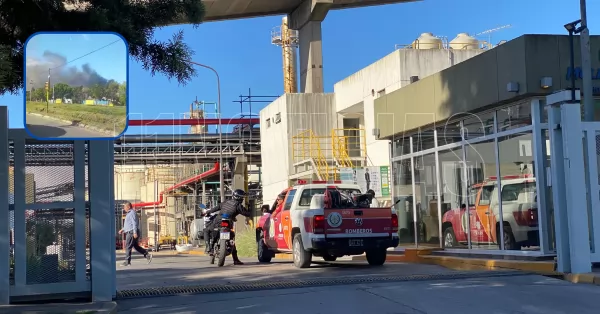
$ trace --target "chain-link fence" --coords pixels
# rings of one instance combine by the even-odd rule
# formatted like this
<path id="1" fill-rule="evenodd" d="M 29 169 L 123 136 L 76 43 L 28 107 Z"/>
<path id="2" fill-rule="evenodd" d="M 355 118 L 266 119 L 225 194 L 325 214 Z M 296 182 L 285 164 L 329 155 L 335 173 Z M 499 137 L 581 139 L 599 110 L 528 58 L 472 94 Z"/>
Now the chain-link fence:
<path id="1" fill-rule="evenodd" d="M 21 282 L 27 285 L 69 282 L 75 282 L 77 269 L 76 244 L 78 240 L 75 235 L 75 159 L 73 142 L 40 143 L 39 141 L 27 140 L 24 147 L 15 147 L 15 141 L 9 142 L 10 160 L 9 182 L 10 200 L 10 281 L 14 286 L 16 272 L 25 275 Z M 79 267 L 87 267 L 87 277 L 89 281 L 89 211 L 87 207 L 78 209 L 83 215 L 85 223 L 84 236 L 81 240 L 85 241 L 86 263 Z M 79 200 L 88 196 L 86 183 L 85 189 L 79 189 Z M 24 184 L 24 200 L 15 201 L 15 195 L 23 196 L 23 188 Z M 18 263 L 18 256 L 24 256 L 25 265 Z M 87 182 L 87 164 L 85 166 L 85 182 Z M 17 234 L 15 230 L 24 230 L 25 234 Z M 24 178 L 24 182 L 18 182 L 16 178 Z M 87 156 L 76 156 L 85 160 Z M 20 164 L 25 166 L 21 169 L 17 168 Z"/>

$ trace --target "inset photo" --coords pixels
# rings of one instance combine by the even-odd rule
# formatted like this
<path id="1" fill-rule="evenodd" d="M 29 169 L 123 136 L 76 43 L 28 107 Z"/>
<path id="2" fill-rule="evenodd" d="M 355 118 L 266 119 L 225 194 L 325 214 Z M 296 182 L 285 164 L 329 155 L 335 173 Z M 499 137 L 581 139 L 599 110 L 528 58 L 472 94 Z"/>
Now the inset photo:
<path id="1" fill-rule="evenodd" d="M 25 73 L 24 77 L 25 99 L 25 128 L 31 136 L 40 139 L 114 139 L 126 131 L 128 120 L 128 89 L 127 85 L 128 73 L 128 46 L 123 37 L 115 33 L 36 33 L 29 38 L 25 46 Z"/>

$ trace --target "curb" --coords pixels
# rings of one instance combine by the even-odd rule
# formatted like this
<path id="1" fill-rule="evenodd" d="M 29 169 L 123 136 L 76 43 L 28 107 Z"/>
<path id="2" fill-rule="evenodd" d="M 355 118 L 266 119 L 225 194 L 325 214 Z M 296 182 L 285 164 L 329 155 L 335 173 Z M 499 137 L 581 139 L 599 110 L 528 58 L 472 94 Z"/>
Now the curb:
<path id="1" fill-rule="evenodd" d="M 114 136 L 112 131 L 109 131 L 95 127 L 86 125 L 81 123 L 74 123 L 73 121 L 65 120 L 41 114 L 29 112 L 26 112 L 27 115 L 31 115 L 47 119 L 58 121 L 69 124 L 74 125 L 81 128 L 97 132 L 106 134 L 110 136 Z"/>
<path id="2" fill-rule="evenodd" d="M 4 314 L 68 314 L 88 313 L 101 314 L 116 314 L 118 311 L 118 307 L 117 302 L 112 301 L 110 302 L 96 302 L 88 304 L 70 304 L 66 303 L 62 304 L 50 304 L 26 305 L 0 306 L 0 312 Z"/>
<path id="3" fill-rule="evenodd" d="M 469 271 L 476 271 L 487 270 L 491 271 L 506 270 L 514 270 L 527 272 L 545 276 L 554 277 L 574 283 L 578 283 L 600 285 L 600 273 L 568 274 L 562 273 L 555 271 L 555 261 L 534 261 L 504 260 L 486 259 L 466 257 L 460 257 L 440 256 L 428 255 L 432 252 L 441 249 L 406 249 L 404 254 L 388 254 L 386 262 L 399 262 L 437 265 L 454 270 Z M 364 254 L 359 256 L 353 256 L 352 260 L 363 261 L 367 259 Z"/>

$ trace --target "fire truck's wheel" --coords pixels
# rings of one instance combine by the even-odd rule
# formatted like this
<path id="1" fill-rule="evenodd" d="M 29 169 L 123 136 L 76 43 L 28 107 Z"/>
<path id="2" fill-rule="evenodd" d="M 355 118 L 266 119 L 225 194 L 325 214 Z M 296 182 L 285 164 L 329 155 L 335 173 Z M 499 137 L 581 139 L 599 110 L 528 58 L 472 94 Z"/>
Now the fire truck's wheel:
<path id="1" fill-rule="evenodd" d="M 505 251 L 506 250 L 520 250 L 521 246 L 517 243 L 516 243 L 512 230 L 510 226 L 504 226 L 503 230 L 503 234 L 504 238 L 503 237 Z M 498 237 L 499 239 L 499 234 Z"/>
<path id="2" fill-rule="evenodd" d="M 268 248 L 264 242 L 264 234 L 262 231 L 259 238 L 257 242 L 257 254 L 259 262 L 264 263 L 270 263 L 273 257 L 273 254 Z"/>
<path id="3" fill-rule="evenodd" d="M 330 254 L 326 254 L 322 256 L 323 260 L 324 260 L 328 262 L 335 262 L 337 258 L 337 257 L 329 255 Z"/>
<path id="4" fill-rule="evenodd" d="M 299 233 L 294 236 L 293 243 L 293 262 L 295 267 L 300 268 L 307 268 L 311 265 L 312 261 L 312 254 L 308 251 L 305 250 L 303 245 L 301 233 L 300 235 Z"/>
<path id="5" fill-rule="evenodd" d="M 366 258 L 370 266 L 380 266 L 384 264 L 386 260 L 387 254 L 387 250 L 385 249 L 377 249 L 375 250 L 371 250 L 366 252 Z"/>
<path id="6" fill-rule="evenodd" d="M 444 248 L 448 248 L 457 247 L 458 243 L 452 227 L 448 227 L 444 230 L 443 237 L 443 242 Z"/>

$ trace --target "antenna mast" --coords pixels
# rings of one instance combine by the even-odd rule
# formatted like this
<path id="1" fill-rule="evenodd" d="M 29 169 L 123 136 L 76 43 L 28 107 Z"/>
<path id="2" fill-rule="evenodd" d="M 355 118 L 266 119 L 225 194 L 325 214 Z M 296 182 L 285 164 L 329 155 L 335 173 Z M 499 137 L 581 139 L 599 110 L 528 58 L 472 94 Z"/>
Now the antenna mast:
<path id="1" fill-rule="evenodd" d="M 507 25 L 500 26 L 495 28 L 489 29 L 476 34 L 475 36 L 477 36 L 488 35 L 487 48 L 490 49 L 494 47 L 491 40 L 492 40 L 492 33 L 508 28 L 511 28 L 512 26 L 511 24 L 507 24 Z"/>
<path id="2" fill-rule="evenodd" d="M 284 93 L 297 93 L 297 73 L 296 50 L 299 44 L 299 38 L 298 31 L 289 29 L 287 16 L 282 18 L 282 25 L 272 29 L 271 36 L 271 40 L 272 44 L 282 47 L 283 63 Z"/>

